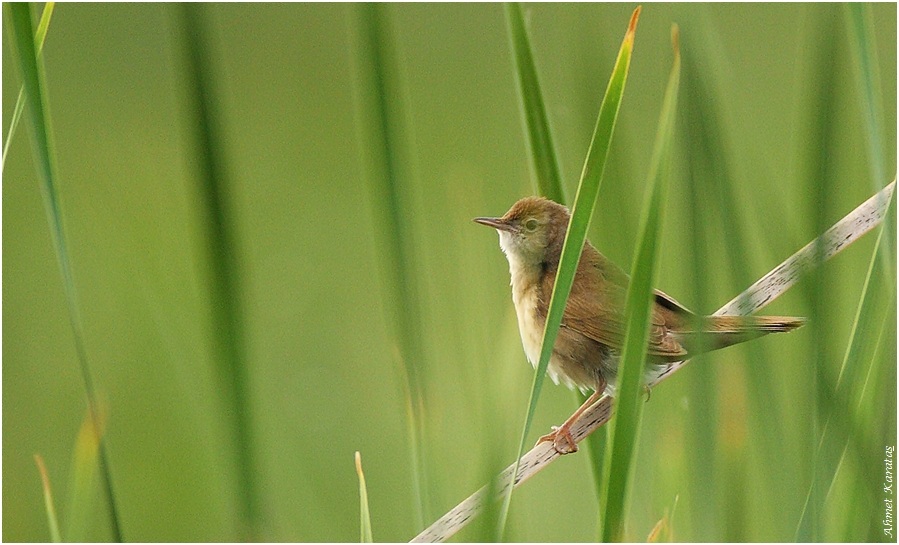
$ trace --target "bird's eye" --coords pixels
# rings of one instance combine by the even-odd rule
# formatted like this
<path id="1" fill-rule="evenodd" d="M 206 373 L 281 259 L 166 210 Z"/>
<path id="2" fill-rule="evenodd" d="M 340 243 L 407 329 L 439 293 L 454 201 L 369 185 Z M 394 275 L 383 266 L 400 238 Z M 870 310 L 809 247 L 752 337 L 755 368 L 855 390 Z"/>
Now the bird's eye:
<path id="1" fill-rule="evenodd" d="M 537 228 L 538 224 L 537 220 L 532 218 L 528 219 L 525 223 L 525 228 L 529 231 L 533 231 Z"/>

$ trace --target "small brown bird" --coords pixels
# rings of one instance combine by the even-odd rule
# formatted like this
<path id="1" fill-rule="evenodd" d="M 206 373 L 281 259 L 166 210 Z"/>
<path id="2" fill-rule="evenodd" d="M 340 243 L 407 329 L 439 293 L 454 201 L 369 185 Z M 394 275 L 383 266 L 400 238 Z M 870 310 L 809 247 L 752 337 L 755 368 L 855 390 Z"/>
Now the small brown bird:
<path id="1" fill-rule="evenodd" d="M 580 415 L 606 392 L 613 396 L 620 354 L 625 332 L 624 307 L 629 275 L 601 254 L 587 241 L 584 246 L 548 368 L 548 374 L 557 385 L 560 379 L 571 388 L 576 386 L 584 392 L 591 388 L 595 393 L 563 424 L 537 442 L 551 441 L 560 453 L 575 452 L 577 447 L 570 434 L 570 428 Z M 538 363 L 545 321 L 570 216 L 566 207 L 541 197 L 527 197 L 517 201 L 504 216 L 498 218 L 480 217 L 472 221 L 498 229 L 501 248 L 509 261 L 513 299 L 525 353 L 532 366 Z M 655 290 L 648 347 L 648 366 L 645 380 L 649 380 L 667 362 L 681 361 L 701 353 L 722 348 L 774 332 L 786 332 L 801 326 L 805 319 L 793 317 L 698 316 L 661 291 Z"/>

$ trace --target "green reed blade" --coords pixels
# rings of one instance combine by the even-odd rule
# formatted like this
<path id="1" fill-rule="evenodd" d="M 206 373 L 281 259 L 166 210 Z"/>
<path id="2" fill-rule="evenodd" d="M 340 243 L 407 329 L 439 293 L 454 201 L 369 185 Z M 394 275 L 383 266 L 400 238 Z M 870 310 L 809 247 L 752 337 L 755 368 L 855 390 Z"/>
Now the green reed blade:
<path id="1" fill-rule="evenodd" d="M 895 282 L 887 282 L 883 275 L 884 266 L 880 263 L 885 254 L 880 249 L 886 229 L 882 225 L 872 254 L 841 366 L 832 397 L 824 396 L 818 400 L 821 406 L 830 411 L 822 411 L 820 434 L 815 452 L 815 473 L 820 476 L 809 488 L 796 532 L 809 532 L 815 507 L 814 503 L 816 493 L 822 494 L 826 499 L 835 482 L 846 453 L 854 455 L 854 464 L 844 464 L 856 470 L 858 482 L 869 482 L 878 479 L 877 475 L 869 471 L 865 459 L 866 453 L 856 441 L 850 441 L 858 427 L 855 423 L 863 419 L 857 408 L 861 405 L 863 391 L 860 387 L 876 362 L 870 353 L 877 346 L 878 322 L 882 322 L 887 313 L 883 303 L 892 300 L 895 295 L 893 287 Z M 876 498 L 859 498 L 872 506 Z"/>
<path id="2" fill-rule="evenodd" d="M 370 514 L 368 499 L 367 488 L 361 462 L 361 456 L 358 450 L 355 454 L 355 466 L 359 483 L 360 503 L 360 531 L 361 535 L 360 540 L 361 543 L 372 543 L 373 539 Z"/>
<path id="3" fill-rule="evenodd" d="M 827 216 L 839 187 L 839 181 L 835 179 L 834 168 L 837 150 L 836 135 L 836 117 L 838 105 L 835 64 L 841 60 L 835 38 L 839 14 L 836 8 L 829 6 L 821 9 L 817 22 L 817 28 L 810 41 L 815 47 L 810 63 L 809 101 L 806 112 L 807 146 L 805 150 L 805 184 L 813 198 L 809 200 L 808 215 L 812 221 L 808 228 L 814 233 L 822 233 L 828 226 Z M 826 272 L 819 267 L 811 273 L 804 293 L 810 309 L 809 324 L 812 333 L 809 337 L 808 351 L 816 365 L 808 369 L 806 376 L 811 388 L 810 401 L 815 409 L 804 436 L 803 450 L 808 458 L 809 486 L 808 501 L 797 526 L 795 537 L 796 541 L 822 541 L 826 521 L 825 504 L 829 471 L 825 467 L 839 462 L 829 462 L 822 465 L 815 463 L 815 452 L 824 436 L 822 426 L 834 412 L 836 378 L 830 370 L 833 356 L 836 352 L 837 342 L 828 332 L 833 330 L 834 318 L 824 305 L 826 294 L 834 288 Z M 819 242 L 816 259 L 821 261 L 823 249 Z M 829 449 L 825 452 L 832 458 L 838 454 Z"/>
<path id="4" fill-rule="evenodd" d="M 556 339 L 581 252 L 586 239 L 586 234 L 595 205 L 615 125 L 627 78 L 634 41 L 636 27 L 640 11 L 640 6 L 633 13 L 603 99 L 581 176 L 561 254 L 559 267 L 548 310 L 539 361 L 535 372 L 526 415 L 516 460 L 516 465 L 513 475 L 518 475 L 518 462 L 522 455 L 554 344 Z M 504 500 L 499 523 L 500 534 L 504 534 L 513 488 L 511 486 Z"/>
<path id="5" fill-rule="evenodd" d="M 519 86 L 521 104 L 528 141 L 529 154 L 536 177 L 538 190 L 540 194 L 560 204 L 566 204 L 566 200 L 545 106 L 533 57 L 532 49 L 523 18 L 521 5 L 517 2 L 504 3 L 506 17 L 515 66 L 515 73 Z"/>
<path id="6" fill-rule="evenodd" d="M 39 454 L 35 454 L 34 457 L 41 479 L 45 507 L 51 539 L 55 543 L 62 542 L 56 510 L 54 504 L 49 475 L 45 465 L 43 459 Z"/>
<path id="7" fill-rule="evenodd" d="M 419 310 L 419 296 L 415 277 L 416 263 L 412 254 L 414 229 L 404 213 L 402 189 L 403 161 L 399 145 L 403 135 L 400 108 L 395 70 L 398 63 L 392 43 L 392 30 L 381 6 L 373 4 L 359 4 L 356 8 L 356 53 L 354 61 L 357 74 L 357 114 L 359 118 L 362 161 L 365 169 L 375 218 L 376 237 L 383 242 L 379 265 L 388 319 L 397 348 L 397 358 L 404 385 L 414 498 L 414 519 L 417 529 L 423 528 L 426 519 L 430 519 L 430 502 L 428 498 L 425 447 L 425 399 L 423 371 L 426 366 Z"/>
<path id="8" fill-rule="evenodd" d="M 567 204 L 556 154 L 530 41 L 527 33 L 520 3 L 512 2 L 504 4 L 510 41 L 514 57 L 516 79 L 519 85 L 522 113 L 528 140 L 528 147 L 536 179 L 537 193 L 561 204 Z M 604 427 L 588 437 L 586 443 L 597 496 L 601 495 L 602 487 L 601 480 L 606 432 Z M 575 390 L 573 394 L 578 406 L 586 401 L 587 396 Z"/>
<path id="9" fill-rule="evenodd" d="M 659 238 L 662 222 L 671 158 L 671 149 L 676 113 L 680 72 L 680 57 L 676 25 L 672 31 L 674 59 L 664 99 L 648 177 L 648 194 L 643 208 L 639 240 L 626 299 L 626 331 L 618 372 L 617 413 L 611 433 L 611 448 L 602 521 L 602 541 L 620 541 L 624 539 L 624 525 L 632 463 L 634 459 L 643 403 L 643 379 L 652 306 L 652 289 L 657 268 L 656 262 L 659 251 Z"/>
<path id="10" fill-rule="evenodd" d="M 194 140 L 198 187 L 203 207 L 201 211 L 210 266 L 210 291 L 215 364 L 221 383 L 233 440 L 240 513 L 238 531 L 242 538 L 258 539 L 260 527 L 259 512 L 259 489 L 256 481 L 252 442 L 251 412 L 244 340 L 244 328 L 234 228 L 227 197 L 227 178 L 223 153 L 221 118 L 215 102 L 207 25 L 205 19 L 205 5 L 189 3 L 181 5 L 180 12 L 187 66 L 189 112 L 193 115 L 190 124 Z"/>
<path id="11" fill-rule="evenodd" d="M 6 160 L 9 148 L 24 109 L 25 102 L 24 89 L 24 85 L 21 85 L 19 91 L 7 135 L 3 145 L 2 156 L 0 159 L 0 173 L 4 170 Z M 47 2 L 45 6 L 35 34 L 35 40 L 38 56 L 42 55 L 42 51 L 47 31 L 55 4 L 55 2 Z"/>
<path id="12" fill-rule="evenodd" d="M 55 148 L 42 62 L 35 47 L 35 34 L 29 5 L 25 3 L 5 4 L 8 22 L 12 27 L 17 62 L 21 73 L 29 114 L 28 123 L 33 153 L 39 176 L 51 235 L 62 276 L 69 318 L 74 335 L 77 358 L 86 393 L 90 415 L 96 426 L 97 414 L 96 392 L 89 367 L 85 345 L 83 327 L 70 255 L 68 249 L 58 188 L 58 174 L 55 162 Z M 123 540 L 120 528 L 105 442 L 101 439 L 99 443 L 99 463 L 109 510 L 109 522 L 115 542 Z"/>
<path id="13" fill-rule="evenodd" d="M 885 117 L 877 52 L 875 45 L 871 7 L 863 3 L 844 5 L 849 33 L 849 42 L 857 75 L 853 80 L 859 89 L 860 99 L 864 122 L 864 132 L 867 141 L 868 163 L 872 177 L 872 186 L 878 190 L 889 182 L 885 169 L 884 144 L 883 140 L 884 128 L 882 120 Z M 880 247 L 885 256 L 881 266 L 890 269 L 894 269 L 890 264 L 896 263 L 892 256 L 894 244 L 890 236 L 882 242 Z"/>

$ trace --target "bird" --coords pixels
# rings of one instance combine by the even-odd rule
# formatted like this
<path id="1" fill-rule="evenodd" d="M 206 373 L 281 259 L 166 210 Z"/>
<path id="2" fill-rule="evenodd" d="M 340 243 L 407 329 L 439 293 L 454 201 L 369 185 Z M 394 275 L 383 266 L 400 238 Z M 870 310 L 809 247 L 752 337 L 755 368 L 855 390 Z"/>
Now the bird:
<path id="1" fill-rule="evenodd" d="M 571 425 L 605 393 L 614 396 L 617 374 L 625 332 L 625 299 L 630 276 L 598 251 L 589 241 L 585 241 L 547 371 L 552 381 L 593 393 L 570 418 L 537 441 L 551 441 L 559 453 L 576 452 L 577 446 L 570 433 Z M 538 364 L 546 317 L 571 213 L 566 207 L 546 198 L 532 196 L 519 199 L 502 217 L 477 217 L 472 221 L 498 230 L 501 249 L 508 260 L 511 278 L 512 296 L 525 355 L 535 369 Z M 806 319 L 799 317 L 764 316 L 702 316 L 692 312 L 662 291 L 653 290 L 644 384 L 668 363 L 685 360 L 702 353 L 723 348 L 771 333 L 791 331 L 803 325 Z"/>

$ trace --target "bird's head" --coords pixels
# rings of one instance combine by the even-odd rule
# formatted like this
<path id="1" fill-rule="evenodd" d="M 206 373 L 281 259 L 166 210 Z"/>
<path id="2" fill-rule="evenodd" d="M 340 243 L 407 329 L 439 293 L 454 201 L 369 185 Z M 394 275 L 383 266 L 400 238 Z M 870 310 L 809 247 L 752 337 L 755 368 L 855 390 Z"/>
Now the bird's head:
<path id="1" fill-rule="evenodd" d="M 536 265 L 547 262 L 558 263 L 570 216 L 567 208 L 550 200 L 540 197 L 526 197 L 516 202 L 502 218 L 484 217 L 473 218 L 475 222 L 495 228 L 499 232 L 500 245 L 510 262 L 514 259 L 528 265 Z"/>

